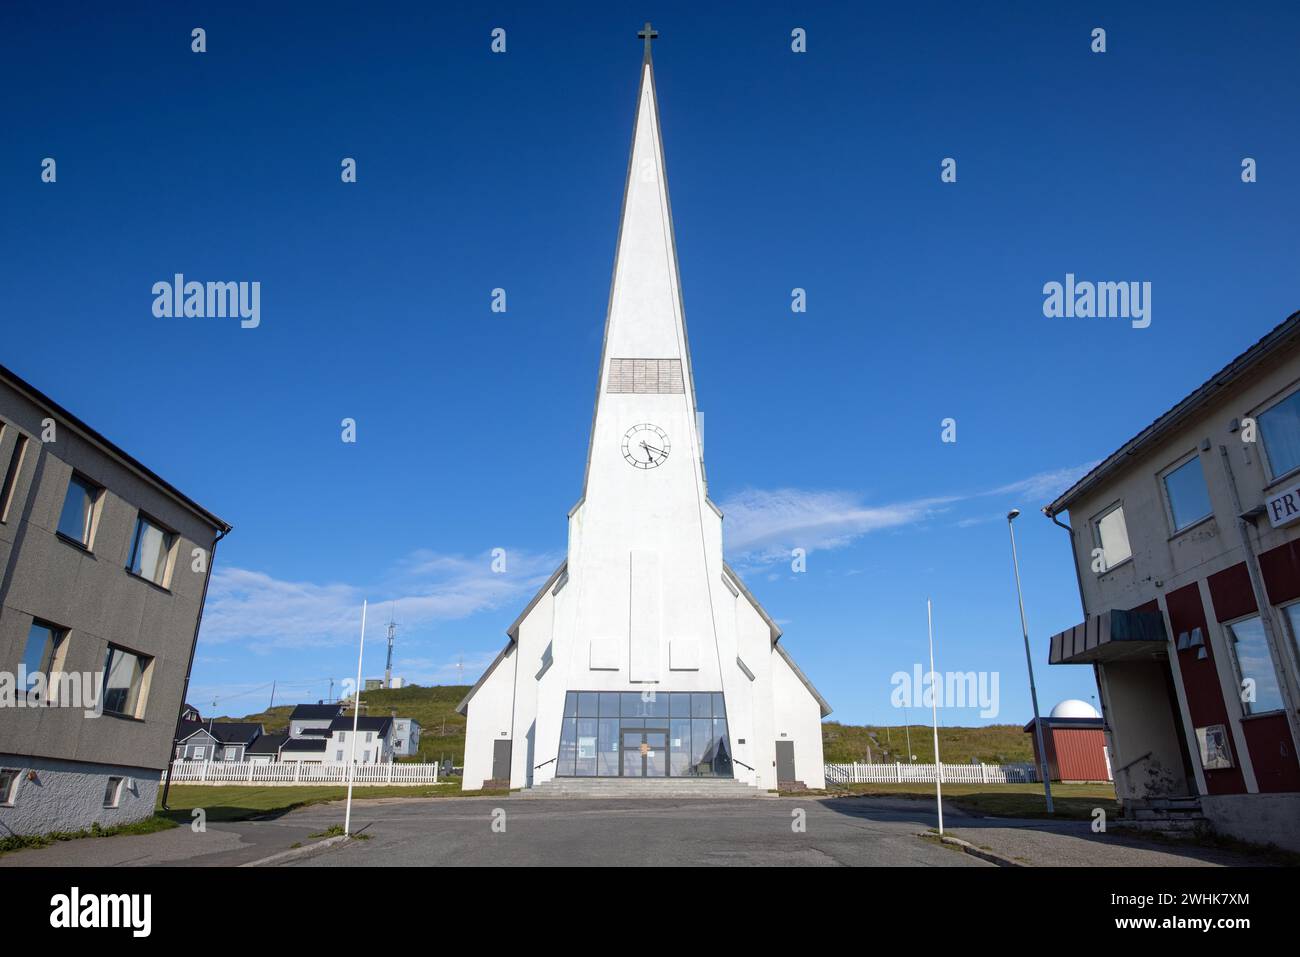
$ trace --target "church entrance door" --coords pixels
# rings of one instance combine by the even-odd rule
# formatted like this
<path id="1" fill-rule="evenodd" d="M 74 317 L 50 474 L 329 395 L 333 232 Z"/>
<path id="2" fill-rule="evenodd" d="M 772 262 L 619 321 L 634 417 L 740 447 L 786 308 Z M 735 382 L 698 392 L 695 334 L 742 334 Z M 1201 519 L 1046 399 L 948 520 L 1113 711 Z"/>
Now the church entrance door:
<path id="1" fill-rule="evenodd" d="M 667 773 L 667 747 L 668 731 L 664 729 L 624 729 L 622 736 L 622 775 L 632 777 L 664 777 Z"/>

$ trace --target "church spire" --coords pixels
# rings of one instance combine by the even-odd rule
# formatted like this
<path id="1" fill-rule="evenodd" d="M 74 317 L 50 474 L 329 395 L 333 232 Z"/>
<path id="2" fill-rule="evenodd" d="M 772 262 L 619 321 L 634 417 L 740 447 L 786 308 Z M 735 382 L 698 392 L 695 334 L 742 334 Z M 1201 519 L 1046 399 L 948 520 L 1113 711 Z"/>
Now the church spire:
<path id="1" fill-rule="evenodd" d="M 603 417 L 616 416 L 620 422 L 636 409 L 663 408 L 664 401 L 677 406 L 682 419 L 674 443 L 675 453 L 699 462 L 698 478 L 703 485 L 700 442 L 660 124 L 650 46 L 658 34 L 648 21 L 638 34 L 645 45 L 605 329 L 592 439 L 594 444 Z M 591 484 L 590 452 L 583 497 Z"/>

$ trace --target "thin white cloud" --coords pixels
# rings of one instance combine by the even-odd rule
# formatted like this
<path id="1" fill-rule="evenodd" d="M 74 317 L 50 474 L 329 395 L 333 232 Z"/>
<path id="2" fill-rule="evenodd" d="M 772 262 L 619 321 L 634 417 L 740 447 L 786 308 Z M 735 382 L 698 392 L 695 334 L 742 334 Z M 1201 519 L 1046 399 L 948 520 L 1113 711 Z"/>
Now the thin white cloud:
<path id="1" fill-rule="evenodd" d="M 988 490 L 875 505 L 864 502 L 858 493 L 787 488 L 774 490 L 744 489 L 720 504 L 726 518 L 725 541 L 730 559 L 743 569 L 789 559 L 792 548 L 804 548 L 807 552 L 842 548 L 872 532 L 922 525 L 976 499 L 995 496 L 1010 497 L 1036 502 L 1056 495 L 1092 468 L 1096 462 L 1083 465 L 1046 471 Z M 986 516 L 968 516 L 955 523 L 965 528 L 989 520 Z"/>
<path id="2" fill-rule="evenodd" d="M 414 659 L 399 661 L 395 666 L 395 670 L 406 682 L 424 685 L 473 684 L 497 656 L 498 650 L 488 653 L 479 653 L 442 661 L 427 659 Z M 500 642 L 504 647 L 505 639 L 503 635 Z"/>
<path id="3" fill-rule="evenodd" d="M 870 532 L 915 524 L 940 512 L 957 499 L 951 498 L 932 498 L 875 506 L 863 504 L 857 496 L 847 492 L 813 491 L 786 488 L 775 490 L 744 490 L 721 505 L 726 518 L 726 539 L 729 549 L 752 560 L 780 556 L 788 557 L 790 547 L 801 547 L 807 550 L 839 548 Z"/>
<path id="4" fill-rule="evenodd" d="M 504 571 L 493 571 L 493 556 L 444 555 L 422 550 L 405 557 L 384 579 L 371 585 L 285 580 L 260 571 L 219 566 L 213 571 L 200 639 L 207 645 L 245 641 L 251 650 L 261 652 L 348 644 L 356 640 L 362 600 L 368 598 L 372 607 L 366 632 L 382 635 L 390 604 L 394 603 L 404 628 L 415 628 L 468 617 L 526 597 L 544 582 L 559 559 L 552 555 L 506 550 Z"/>
<path id="5" fill-rule="evenodd" d="M 1004 521 L 1006 517 L 1004 513 L 999 512 L 964 518 L 955 523 L 956 527 L 961 528 L 968 528 L 1000 521 Z"/>
<path id="6" fill-rule="evenodd" d="M 1041 472 L 1022 480 L 1002 486 L 980 494 L 987 495 L 1021 496 L 1034 503 L 1049 501 L 1068 488 L 1099 464 L 1098 460 L 1082 465 Z"/>

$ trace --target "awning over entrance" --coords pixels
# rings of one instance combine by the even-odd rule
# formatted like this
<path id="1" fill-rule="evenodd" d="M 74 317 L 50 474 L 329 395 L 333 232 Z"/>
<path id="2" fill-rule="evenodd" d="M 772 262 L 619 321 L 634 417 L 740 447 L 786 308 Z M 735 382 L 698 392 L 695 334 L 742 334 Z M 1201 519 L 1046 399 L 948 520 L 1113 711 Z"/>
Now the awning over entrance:
<path id="1" fill-rule="evenodd" d="M 1161 657 L 1167 654 L 1167 635 L 1162 614 L 1158 611 L 1129 611 L 1116 609 L 1091 616 L 1084 622 L 1051 637 L 1049 664 L 1074 664 L 1115 661 L 1139 658 L 1147 659 Z"/>

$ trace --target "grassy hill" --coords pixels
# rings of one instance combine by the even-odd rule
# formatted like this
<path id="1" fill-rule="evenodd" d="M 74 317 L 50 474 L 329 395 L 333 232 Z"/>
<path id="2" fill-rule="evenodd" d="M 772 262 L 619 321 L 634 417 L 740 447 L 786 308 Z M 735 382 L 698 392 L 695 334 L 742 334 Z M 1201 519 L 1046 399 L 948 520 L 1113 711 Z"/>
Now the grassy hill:
<path id="1" fill-rule="evenodd" d="M 939 727 L 940 753 L 944 763 L 969 763 L 976 760 L 992 764 L 1033 762 L 1031 735 L 1025 733 L 1020 725 L 990 725 L 974 727 Z M 876 763 L 907 762 L 908 729 L 903 726 L 880 727 L 843 725 L 836 722 L 823 722 L 824 759 L 831 763 L 870 761 Z M 919 763 L 932 763 L 934 758 L 933 731 L 928 725 L 911 725 L 910 730 L 911 752 Z"/>
<path id="2" fill-rule="evenodd" d="M 412 685 L 400 689 L 364 691 L 361 695 L 364 716 L 388 716 L 394 709 L 399 717 L 415 719 L 421 725 L 421 741 L 416 760 L 430 762 L 450 758 L 459 766 L 463 761 L 466 718 L 453 710 L 469 690 L 469 686 L 441 686 L 425 687 Z M 286 731 L 293 707 L 292 703 L 237 718 L 217 717 L 217 721 L 232 720 L 262 723 L 267 733 Z M 352 715 L 350 708 L 345 714 Z"/>
<path id="3" fill-rule="evenodd" d="M 415 718 L 422 727 L 418 761 L 436 761 L 449 757 L 459 766 L 463 761 L 466 718 L 453 710 L 469 690 L 468 686 L 443 686 L 423 687 L 414 685 L 400 689 L 362 692 L 363 714 L 380 717 L 396 710 L 398 716 Z M 992 725 L 977 727 L 939 727 L 940 750 L 945 763 L 967 763 L 976 759 L 988 763 L 1032 762 L 1032 738 L 1017 725 Z M 907 762 L 907 732 L 903 726 L 857 726 L 828 722 L 822 724 L 825 761 L 835 763 L 869 760 L 884 763 Z M 287 730 L 291 704 L 237 718 L 216 719 L 261 722 L 269 733 Z M 926 725 L 911 725 L 911 751 L 919 762 L 933 762 L 932 730 Z"/>

